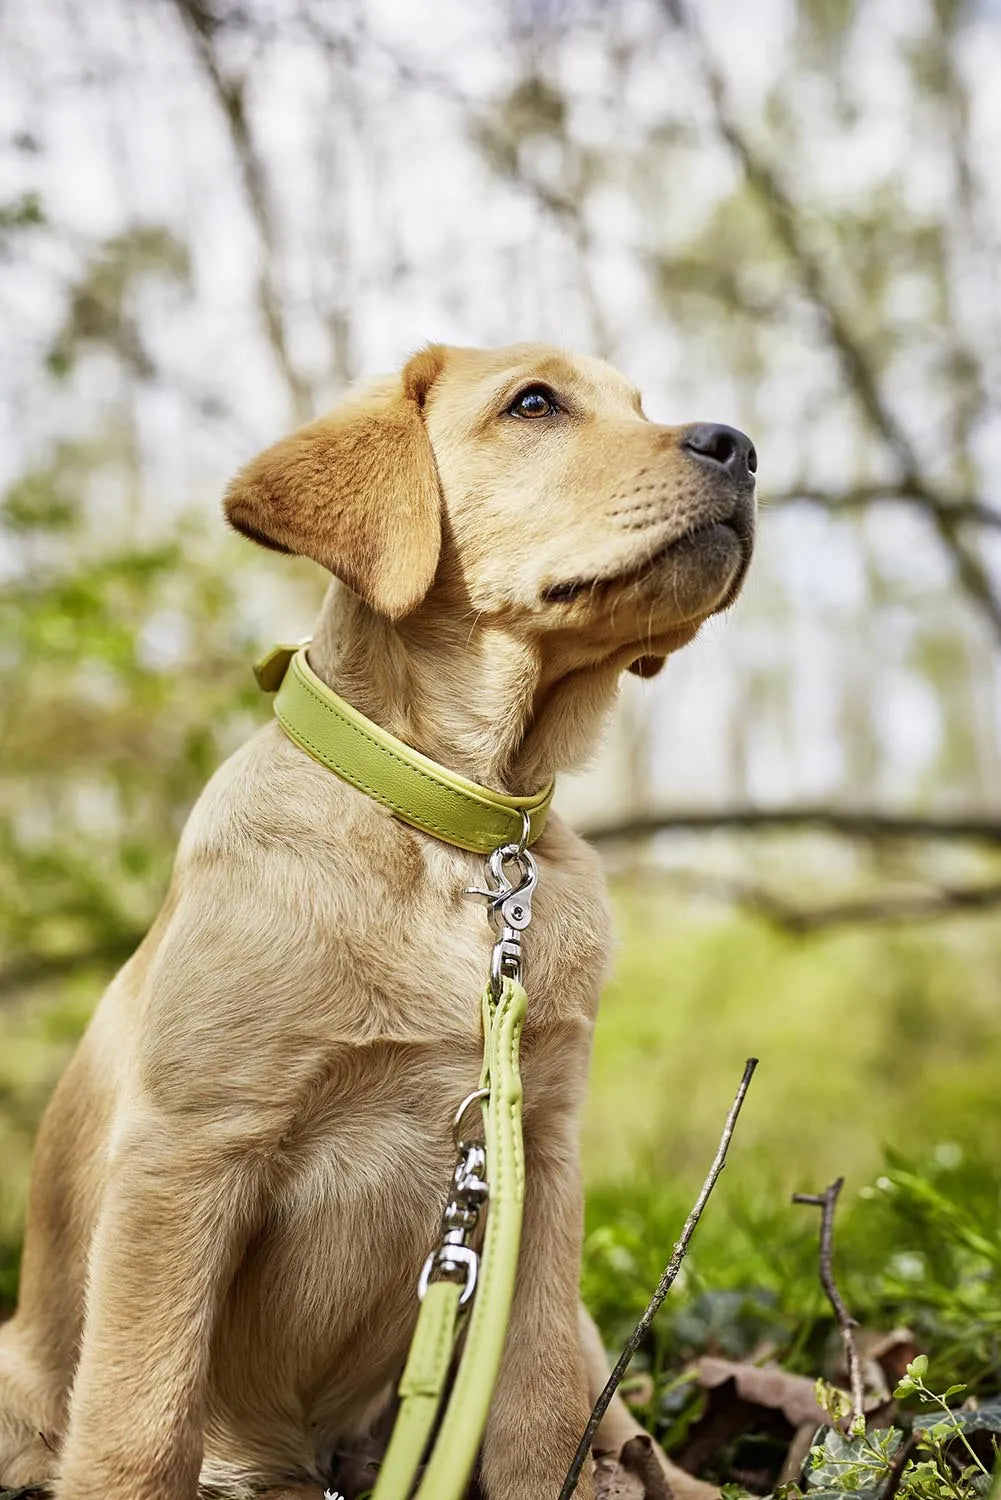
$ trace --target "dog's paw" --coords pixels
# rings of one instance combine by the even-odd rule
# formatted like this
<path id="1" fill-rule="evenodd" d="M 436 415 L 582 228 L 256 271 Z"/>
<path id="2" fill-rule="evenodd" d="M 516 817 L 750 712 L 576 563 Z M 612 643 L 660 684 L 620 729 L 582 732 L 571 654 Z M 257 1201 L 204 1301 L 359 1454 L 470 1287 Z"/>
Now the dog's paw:
<path id="1" fill-rule="evenodd" d="M 324 1490 L 316 1485 L 285 1485 L 279 1490 L 267 1490 L 254 1500 L 338 1500 L 338 1494 L 335 1490 Z M 344 1500 L 343 1496 L 339 1500 Z"/>
<path id="2" fill-rule="evenodd" d="M 17 1436 L 1 1428 L 3 1435 L 3 1446 L 0 1452 L 0 1493 L 6 1489 L 19 1489 L 33 1485 L 42 1485 L 57 1477 L 58 1470 L 58 1457 L 51 1442 L 42 1434 L 28 1434 L 23 1431 Z"/>
<path id="3" fill-rule="evenodd" d="M 311 1484 L 303 1484 L 269 1489 L 257 1496 L 254 1500 L 336 1500 L 337 1494 L 336 1490 L 331 1490 Z"/>
<path id="4" fill-rule="evenodd" d="M 59 1397 L 39 1374 L 33 1362 L 14 1342 L 9 1324 L 3 1328 L 4 1337 L 0 1346 L 0 1489 L 18 1489 L 52 1480 L 57 1475 L 61 1408 Z"/>
<path id="5" fill-rule="evenodd" d="M 719 1490 L 685 1471 L 671 1461 L 656 1442 L 645 1433 L 639 1433 L 626 1441 L 618 1452 L 595 1453 L 597 1500 L 684 1500 L 719 1500 Z"/>

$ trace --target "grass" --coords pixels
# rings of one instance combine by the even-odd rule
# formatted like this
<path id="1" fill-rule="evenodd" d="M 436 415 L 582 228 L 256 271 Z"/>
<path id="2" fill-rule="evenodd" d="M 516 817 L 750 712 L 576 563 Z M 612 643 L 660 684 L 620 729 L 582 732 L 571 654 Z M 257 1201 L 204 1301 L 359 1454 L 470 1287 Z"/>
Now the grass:
<path id="1" fill-rule="evenodd" d="M 843 1201 L 836 1220 L 835 1263 L 839 1285 L 854 1315 L 870 1330 L 888 1330 L 906 1321 L 920 1344 L 935 1351 L 936 1372 L 947 1385 L 962 1380 L 972 1391 L 995 1392 L 1001 1385 L 1001 1178 L 996 1162 L 953 1155 L 912 1160 L 891 1152 L 877 1177 Z M 813 1376 L 823 1373 L 836 1349 L 835 1326 L 817 1275 L 818 1213 L 724 1174 L 697 1231 L 682 1274 L 658 1321 L 656 1344 L 646 1354 L 667 1367 L 706 1350 L 743 1359 L 767 1342 L 769 1353 L 787 1369 Z M 593 1191 L 589 1197 L 584 1279 L 585 1296 L 611 1343 L 623 1338 L 653 1289 L 690 1205 L 678 1192 L 649 1186 L 644 1195 L 635 1183 Z"/>
<path id="2" fill-rule="evenodd" d="M 1001 1158 L 1001 1112 L 997 1107 L 997 1082 L 1001 1075 L 1001 1029 L 997 1022 L 1001 977 L 1001 929 L 989 919 L 957 920 L 925 928 L 857 929 L 801 938 L 788 936 L 751 917 L 665 910 L 664 898 L 626 889 L 617 894 L 620 957 L 599 1014 L 584 1135 L 585 1172 L 592 1188 L 627 1177 L 684 1184 L 686 1192 L 702 1179 L 747 1055 L 761 1060 L 742 1118 L 732 1172 L 777 1188 L 811 1190 L 842 1174 L 858 1185 L 878 1168 L 884 1145 L 924 1152 L 946 1142 Z"/>

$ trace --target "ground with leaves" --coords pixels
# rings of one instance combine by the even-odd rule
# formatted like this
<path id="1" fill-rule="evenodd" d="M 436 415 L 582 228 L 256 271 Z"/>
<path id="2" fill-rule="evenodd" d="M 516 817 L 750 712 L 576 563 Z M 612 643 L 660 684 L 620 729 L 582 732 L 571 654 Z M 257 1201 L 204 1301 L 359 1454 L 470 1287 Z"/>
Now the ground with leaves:
<path id="1" fill-rule="evenodd" d="M 842 1345 L 817 1275 L 817 1222 L 800 1207 L 751 1196 L 734 1178 L 706 1213 L 682 1281 L 668 1302 L 627 1386 L 628 1399 L 678 1464 L 724 1489 L 728 1499 L 745 1494 L 821 1500 L 830 1494 L 952 1500 L 989 1492 L 1001 1435 L 1001 1224 L 996 1166 L 944 1151 L 918 1163 L 891 1155 L 877 1181 L 844 1203 L 835 1231 L 835 1266 L 845 1299 L 860 1324 L 857 1337 L 865 1381 L 865 1432 L 851 1432 Z M 652 1189 L 645 1199 L 616 1190 L 591 1195 L 584 1290 L 610 1342 L 621 1339 L 644 1300 L 682 1210 Z"/>

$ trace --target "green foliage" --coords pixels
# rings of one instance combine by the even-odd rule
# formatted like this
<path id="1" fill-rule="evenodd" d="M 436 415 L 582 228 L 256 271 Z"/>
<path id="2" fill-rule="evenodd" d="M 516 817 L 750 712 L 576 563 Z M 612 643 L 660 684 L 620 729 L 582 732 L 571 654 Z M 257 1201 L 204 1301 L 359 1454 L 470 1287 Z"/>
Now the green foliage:
<path id="1" fill-rule="evenodd" d="M 936 1368 L 947 1385 L 962 1383 L 978 1395 L 1001 1387 L 1001 1290 L 999 1174 L 993 1161 L 982 1158 L 905 1160 L 892 1151 L 879 1178 L 843 1199 L 837 1217 L 836 1268 L 847 1303 L 865 1327 L 888 1329 L 906 1320 L 919 1342 L 935 1350 Z M 835 1338 L 834 1318 L 818 1283 L 816 1224 L 789 1200 L 778 1180 L 748 1179 L 746 1157 L 737 1141 L 728 1167 L 699 1226 L 679 1280 L 657 1324 L 656 1341 L 646 1358 L 665 1367 L 707 1350 L 740 1359 L 767 1343 L 785 1368 L 815 1376 Z M 591 1189 L 583 1275 L 585 1296 L 612 1343 L 621 1341 L 650 1296 L 687 1213 L 692 1194 L 675 1184 L 638 1180 Z"/>
<path id="2" fill-rule="evenodd" d="M 69 374 L 81 352 L 98 346 L 112 352 L 136 378 L 147 379 L 155 373 L 155 365 L 145 345 L 135 304 L 137 292 L 149 277 L 165 280 L 183 289 L 190 287 L 190 262 L 187 247 L 164 226 L 136 224 L 101 245 L 71 293 L 65 319 L 50 348 L 46 363 L 51 374 L 60 378 Z"/>
<path id="3" fill-rule="evenodd" d="M 171 543 L 124 550 L 48 570 L 38 567 L 6 590 L 0 609 L 5 650 L 0 663 L 0 686 L 7 701 L 19 703 L 3 734 L 6 777 L 0 793 L 0 948 L 11 956 L 19 976 L 47 957 L 113 949 L 113 957 L 123 958 L 162 896 L 178 831 L 191 802 L 233 736 L 233 725 L 255 702 L 246 662 L 250 647 L 232 631 L 233 593 L 218 574 L 205 568 L 197 530 L 192 527 Z M 35 520 L 46 529 L 52 524 L 51 508 Z"/>
<path id="4" fill-rule="evenodd" d="M 902 1440 L 902 1432 L 893 1428 L 875 1428 L 870 1432 L 847 1437 L 834 1426 L 824 1433 L 823 1442 L 812 1449 L 807 1461 L 806 1480 L 810 1491 L 829 1491 L 874 1494 L 889 1475 L 893 1458 Z"/>
<path id="5" fill-rule="evenodd" d="M 8 231 L 39 226 L 46 221 L 40 198 L 37 193 L 29 191 L 12 200 L 0 203 L 0 237 Z"/>
<path id="6" fill-rule="evenodd" d="M 29 470 L 10 486 L 3 498 L 1 511 L 4 525 L 11 533 L 26 535 L 64 531 L 70 528 L 78 516 L 78 507 L 76 498 L 65 484 L 61 464 L 57 463 L 42 470 Z"/>
<path id="7" fill-rule="evenodd" d="M 943 1415 L 914 1422 L 918 1451 L 929 1456 L 916 1466 L 914 1478 L 905 1470 L 901 1490 L 905 1497 L 944 1494 L 960 1498 L 970 1493 L 983 1494 L 990 1490 L 991 1469 L 986 1466 L 971 1444 L 967 1433 L 978 1431 L 994 1433 L 1001 1432 L 1001 1414 L 998 1401 L 987 1403 L 971 1412 L 952 1411 L 947 1403 L 967 1389 L 964 1384 L 953 1384 L 939 1394 L 925 1383 L 929 1368 L 928 1356 L 920 1355 L 909 1363 L 894 1392 L 896 1398 L 916 1397 L 922 1405 L 939 1407 Z M 961 1465 L 950 1464 L 951 1449 L 962 1448 Z M 998 1441 L 992 1441 L 992 1468 L 996 1466 L 998 1458 Z"/>
<path id="8" fill-rule="evenodd" d="M 0 1118 L 0 1299 L 12 1297 L 30 1143 L 42 1107 L 107 978 L 134 950 L 165 895 L 178 837 L 188 811 L 215 767 L 268 713 L 249 668 L 260 641 L 244 622 L 240 590 L 254 586 L 254 563 L 246 548 L 227 537 L 212 506 L 209 518 L 174 513 L 156 527 L 138 521 L 117 476 L 131 449 L 116 429 L 103 436 L 58 444 L 10 485 L 0 502 L 7 575 L 0 597 L 0 694 L 17 711 L 5 714 L 0 737 Z"/>

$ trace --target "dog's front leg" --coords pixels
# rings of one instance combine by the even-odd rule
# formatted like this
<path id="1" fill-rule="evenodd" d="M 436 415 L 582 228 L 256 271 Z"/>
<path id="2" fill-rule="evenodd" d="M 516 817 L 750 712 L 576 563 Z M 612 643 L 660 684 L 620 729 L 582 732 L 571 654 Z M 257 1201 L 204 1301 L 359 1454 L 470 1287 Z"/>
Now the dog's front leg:
<path id="1" fill-rule="evenodd" d="M 68 1431 L 56 1494 L 59 1500 L 194 1500 L 202 1454 L 204 1403 L 210 1342 L 220 1302 L 253 1222 L 255 1192 L 246 1157 L 226 1135 L 200 1120 L 148 1115 L 125 1131 L 114 1149 L 93 1245 L 83 1341 L 71 1401 Z"/>
<path id="2" fill-rule="evenodd" d="M 555 1500 L 589 1416 L 587 1370 L 578 1327 L 578 1307 L 582 1222 L 582 1201 L 576 1139 L 576 1120 L 572 1114 L 552 1118 L 526 1140 L 525 1214 L 515 1296 L 503 1360 L 487 1426 L 482 1455 L 483 1482 L 488 1500 Z M 593 1470 L 588 1462 L 578 1484 L 577 1500 L 594 1500 Z"/>

